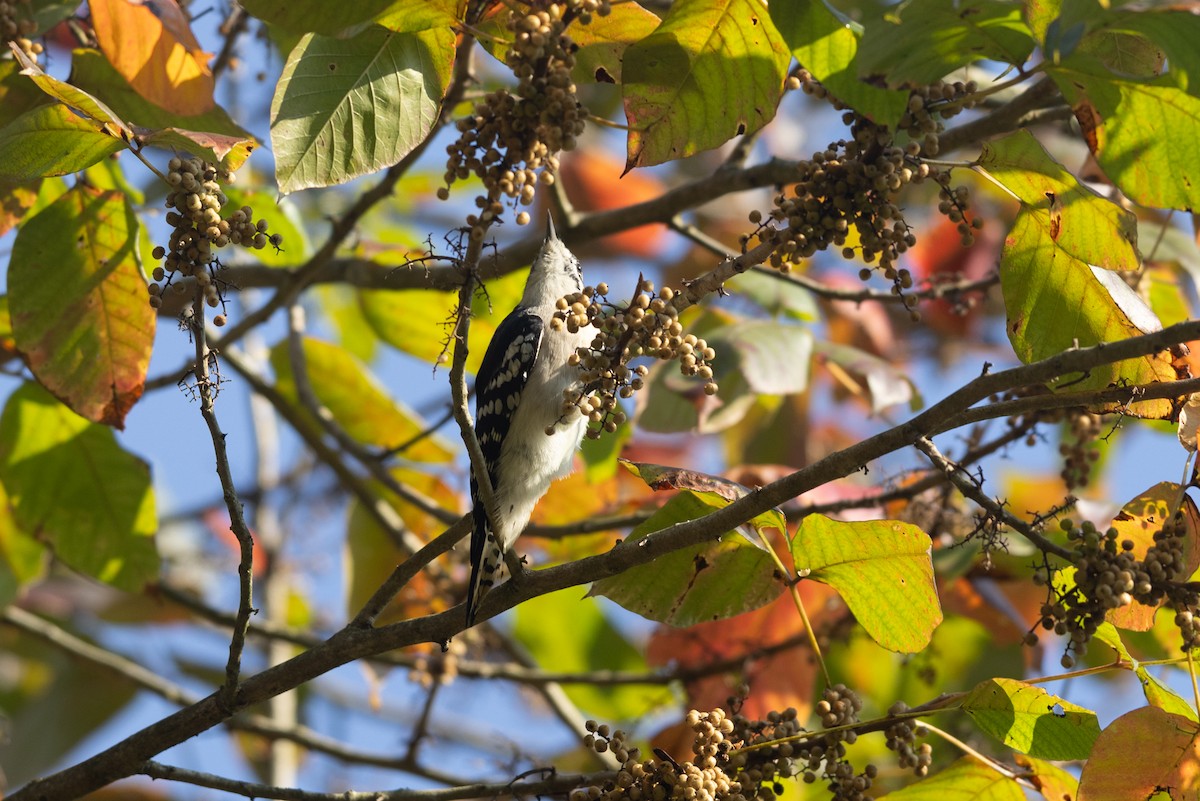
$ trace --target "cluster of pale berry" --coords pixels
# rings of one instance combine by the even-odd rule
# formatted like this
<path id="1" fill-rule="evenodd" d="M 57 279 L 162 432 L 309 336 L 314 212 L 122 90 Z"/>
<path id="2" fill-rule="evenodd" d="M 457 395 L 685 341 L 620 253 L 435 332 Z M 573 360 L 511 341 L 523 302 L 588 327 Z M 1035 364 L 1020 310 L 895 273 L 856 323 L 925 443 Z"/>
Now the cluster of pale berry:
<path id="1" fill-rule="evenodd" d="M 911 274 L 896 265 L 901 255 L 917 242 L 898 204 L 898 196 L 907 186 L 933 180 L 942 187 L 939 210 L 957 224 L 966 244 L 981 221 L 970 221 L 966 215 L 968 196 L 965 187 L 951 188 L 949 171 L 932 168 L 922 158 L 937 154 L 941 120 L 969 105 L 975 85 L 939 83 L 913 91 L 899 127 L 903 136 L 848 109 L 842 116 L 852 136 L 834 142 L 797 166 L 796 182 L 791 192 L 779 192 L 767 217 L 756 209 L 749 218 L 758 228 L 755 234 L 775 246 L 769 259 L 771 266 L 786 272 L 793 263 L 834 246 L 841 249 L 842 256 L 878 266 L 861 268 L 860 279 L 869 280 L 877 268 L 893 285 L 893 292 L 900 296 L 913 285 Z M 828 100 L 837 108 L 846 109 L 803 69 L 796 80 L 806 92 Z M 905 303 L 916 320 L 916 297 L 904 296 Z M 860 242 L 857 248 L 846 245 L 854 232 Z M 742 238 L 743 248 L 749 243 L 750 234 Z"/>
<path id="2" fill-rule="evenodd" d="M 1095 446 L 1103 431 L 1103 424 L 1101 416 L 1083 409 L 1069 411 L 1066 418 L 1068 430 L 1064 434 L 1059 446 L 1059 452 L 1063 459 L 1061 475 L 1069 490 L 1088 486 L 1093 465 L 1098 461 L 1100 455 Z"/>
<path id="3" fill-rule="evenodd" d="M 932 748 L 929 743 L 915 744 L 916 738 L 925 736 L 929 733 L 927 728 L 911 720 L 901 719 L 891 724 L 885 731 L 886 747 L 896 753 L 900 767 L 906 769 L 912 769 L 916 776 L 923 777 L 927 775 L 932 761 Z M 899 716 L 908 711 L 908 705 L 899 700 L 889 708 L 889 716 Z"/>
<path id="4" fill-rule="evenodd" d="M 519 82 L 515 92 L 498 88 L 475 105 L 474 114 L 457 121 L 459 139 L 447 147 L 446 186 L 438 190 L 438 197 L 447 200 L 451 183 L 475 175 L 483 182 L 488 194 L 475 198 L 479 213 L 468 216 L 472 239 L 481 240 L 487 229 L 504 210 L 503 197 L 516 205 L 531 205 L 538 183 L 552 184 L 559 165 L 557 153 L 575 148 L 577 138 L 584 130 L 587 111 L 579 101 L 571 75 L 577 47 L 566 31 L 571 22 L 589 23 L 594 15 L 606 16 L 611 9 L 609 0 L 532 0 L 526 13 L 513 13 L 508 26 L 514 36 L 505 61 Z M 518 224 L 527 224 L 530 215 L 522 210 L 516 217 Z"/>
<path id="5" fill-rule="evenodd" d="M 1184 550 L 1185 532 L 1183 518 L 1177 514 L 1153 534 L 1154 543 L 1140 561 L 1132 554 L 1136 544 L 1127 538 L 1118 542 L 1119 533 L 1114 527 L 1102 532 L 1086 520 L 1078 526 L 1071 519 L 1063 519 L 1061 526 L 1075 552 L 1073 585 L 1056 589 L 1044 574 L 1035 575 L 1035 581 L 1051 585 L 1049 598 L 1041 607 L 1040 627 L 1069 638 L 1061 663 L 1069 670 L 1086 651 L 1088 644 L 1109 611 L 1137 602 L 1153 607 L 1164 603 L 1176 612 L 1175 622 L 1181 633 L 1183 650 L 1188 651 L 1197 644 L 1197 628 L 1194 618 L 1200 605 L 1200 593 L 1190 584 Z M 1036 631 L 1031 631 L 1025 640 L 1029 645 L 1037 642 Z"/>
<path id="6" fill-rule="evenodd" d="M 197 158 L 183 159 L 176 157 L 170 160 L 166 180 L 171 188 L 165 200 L 166 207 L 173 210 L 166 213 L 166 221 L 172 228 L 168 247 L 156 246 L 151 255 L 164 263 L 153 269 L 152 276 L 155 282 L 149 288 L 151 306 L 158 309 L 162 304 L 162 294 L 169 288 L 182 295 L 188 289 L 177 277 L 192 277 L 203 291 L 208 305 L 215 308 L 223 302 L 215 276 L 218 263 L 213 250 L 232 244 L 257 249 L 271 245 L 279 249 L 282 242 L 281 234 L 267 234 L 268 224 L 265 219 L 254 220 L 252 207 L 244 206 L 223 218 L 220 210 L 229 200 L 220 187 L 235 180 L 233 174 Z M 227 321 L 222 313 L 213 318 L 214 325 L 221 326 Z"/>
<path id="7" fill-rule="evenodd" d="M 872 764 L 859 774 L 846 759 L 846 745 L 854 743 L 862 704 L 856 695 L 842 684 L 827 689 L 815 710 L 827 732 L 808 732 L 800 725 L 796 709 L 768 713 L 766 720 L 751 720 L 739 714 L 729 715 L 719 708 L 709 712 L 689 711 L 685 724 L 693 731 L 692 760 L 680 763 L 658 750 L 651 759 L 642 760 L 638 749 L 626 745 L 627 734 L 589 720 L 585 744 L 600 753 L 611 751 L 620 765 L 616 775 L 597 785 L 582 787 L 572 792 L 570 801 L 772 801 L 784 791 L 780 780 L 797 777 L 810 784 L 825 780 L 833 801 L 865 801 L 879 770 Z M 920 776 L 928 771 L 931 752 L 927 744 L 913 749 L 913 736 L 925 734 L 922 728 L 904 721 L 889 728 L 889 747 L 898 752 L 902 766 L 914 768 Z M 896 715 L 908 710 L 902 703 L 893 709 Z"/>
<path id="8" fill-rule="evenodd" d="M 618 407 L 618 398 L 627 399 L 643 386 L 648 369 L 644 365 L 630 366 L 630 361 L 643 356 L 666 360 L 678 360 L 681 374 L 704 381 L 703 392 L 713 396 L 718 390 L 710 363 L 716 353 L 704 339 L 685 333 L 678 316 L 684 305 L 676 303 L 683 297 L 668 286 L 657 290 L 652 282 L 640 277 L 635 294 L 627 304 L 613 304 L 607 300 L 608 286 L 603 283 L 559 299 L 551 325 L 574 333 L 591 324 L 598 331 L 588 347 L 578 349 L 569 362 L 582 370 L 581 386 L 567 391 L 563 400 L 563 415 L 578 413 L 588 417 L 594 425 L 587 434 L 594 439 L 603 431 L 612 432 L 625 419 Z"/>
<path id="9" fill-rule="evenodd" d="M 32 0 L 0 0 L 0 37 L 5 42 L 12 42 L 32 60 L 36 62 L 38 57 L 43 51 L 43 45 L 28 38 L 37 32 L 37 25 L 32 16 Z"/>

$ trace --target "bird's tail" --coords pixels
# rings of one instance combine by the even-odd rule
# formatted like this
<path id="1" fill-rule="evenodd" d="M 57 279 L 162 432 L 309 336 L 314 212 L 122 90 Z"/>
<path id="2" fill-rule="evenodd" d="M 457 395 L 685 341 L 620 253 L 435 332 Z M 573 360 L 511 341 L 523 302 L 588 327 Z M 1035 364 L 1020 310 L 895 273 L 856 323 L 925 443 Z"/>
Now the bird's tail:
<path id="1" fill-rule="evenodd" d="M 481 501 L 476 501 L 473 507 L 473 526 L 470 550 L 471 574 L 467 590 L 466 609 L 466 628 L 474 625 L 478 610 L 483 598 L 500 576 L 504 565 L 503 555 L 490 528 L 485 508 Z"/>

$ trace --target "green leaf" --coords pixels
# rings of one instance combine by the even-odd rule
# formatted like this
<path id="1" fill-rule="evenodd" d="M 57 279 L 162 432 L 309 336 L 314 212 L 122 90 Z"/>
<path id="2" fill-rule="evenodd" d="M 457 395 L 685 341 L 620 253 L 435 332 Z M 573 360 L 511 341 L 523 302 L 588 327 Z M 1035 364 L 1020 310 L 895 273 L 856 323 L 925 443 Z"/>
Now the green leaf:
<path id="1" fill-rule="evenodd" d="M 358 0 L 340 3 L 323 0 L 248 0 L 242 6 L 255 17 L 292 33 L 316 33 L 333 37 L 372 20 L 397 32 L 422 30 L 439 26 L 448 27 L 458 21 L 456 0 Z"/>
<path id="2" fill-rule="evenodd" d="M 858 59 L 860 36 L 848 25 L 844 23 L 820 0 L 794 0 L 770 5 L 770 14 L 800 65 L 809 71 L 833 96 L 878 124 L 894 129 L 907 108 L 908 93 L 879 87 L 861 80 Z"/>
<path id="3" fill-rule="evenodd" d="M 625 52 L 628 47 L 650 35 L 660 24 L 659 18 L 634 2 L 613 4 L 610 14 L 604 17 L 594 16 L 590 24 L 573 26 L 569 31 L 579 50 L 575 53 L 576 63 L 572 73 L 577 82 L 596 82 L 621 84 L 623 80 L 623 61 Z"/>
<path id="4" fill-rule="evenodd" d="M 1053 760 L 1086 759 L 1101 731 L 1095 713 L 1051 694 L 1040 687 L 1009 678 L 994 678 L 980 683 L 963 700 L 961 706 L 981 730 L 1012 748 L 1035 757 Z"/>
<path id="5" fill-rule="evenodd" d="M 798 575 L 827 584 L 837 590 L 859 622 L 876 641 L 887 649 L 902 653 L 917 653 L 927 646 L 942 617 L 933 576 L 930 538 L 915 525 L 894 521 L 840 522 L 814 513 L 805 517 L 791 543 L 791 552 Z"/>
<path id="6" fill-rule="evenodd" d="M 107 105 L 86 91 L 48 75 L 22 52 L 18 49 L 12 52 L 23 67 L 21 74 L 28 76 L 42 91 L 107 129 L 113 135 L 123 139 L 131 137 L 132 133 L 122 118 Z"/>
<path id="7" fill-rule="evenodd" d="M 1026 795 L 1019 784 L 993 767 L 968 756 L 963 756 L 948 767 L 929 777 L 886 795 L 888 801 L 956 801 L 969 799 L 973 801 L 1025 801 Z"/>
<path id="8" fill-rule="evenodd" d="M 751 494 L 747 487 L 722 477 L 687 469 L 654 464 L 620 460 L 620 464 L 655 491 L 674 490 L 685 490 L 695 493 L 711 505 L 718 507 Z M 774 529 L 781 533 L 786 532 L 786 519 L 779 509 L 770 509 L 750 519 L 748 524 L 761 534 L 764 529 Z"/>
<path id="9" fill-rule="evenodd" d="M 1103 643 L 1113 649 L 1122 662 L 1122 666 L 1132 670 L 1138 678 L 1144 695 L 1149 704 L 1170 713 L 1181 715 L 1195 721 L 1200 721 L 1195 710 L 1190 704 L 1157 678 L 1138 661 L 1132 657 L 1121 638 L 1120 631 L 1110 622 L 1102 622 L 1092 638 Z"/>
<path id="10" fill-rule="evenodd" d="M 664 554 L 650 563 L 637 566 L 621 574 L 595 582 L 588 595 L 602 595 L 631 611 L 650 619 L 679 627 L 730 617 L 765 605 L 776 598 L 785 588 L 770 554 L 738 531 L 727 531 L 719 537 L 699 545 Z M 727 501 L 715 494 L 684 491 L 673 497 L 648 520 L 634 528 L 620 547 L 634 547 L 642 537 L 681 522 L 702 517 L 726 505 Z"/>
<path id="11" fill-rule="evenodd" d="M 166 148 L 177 148 L 212 162 L 222 162 L 227 169 L 238 169 L 257 145 L 257 141 L 235 123 L 221 107 L 215 106 L 202 114 L 180 115 L 157 106 L 140 95 L 98 50 L 81 48 L 73 51 L 71 81 L 81 89 L 104 98 L 114 112 L 137 128 L 138 136 L 148 145 Z"/>
<path id="12" fill-rule="evenodd" d="M 1074 60 L 1060 67 L 1048 70 L 1074 111 L 1088 145 L 1107 176 L 1131 199 L 1144 206 L 1183 209 L 1200 208 L 1200 153 L 1191 143 L 1200 140 L 1200 98 L 1176 86 L 1170 77 L 1141 81 L 1119 79 L 1100 67 Z"/>
<path id="13" fill-rule="evenodd" d="M 122 194 L 78 185 L 28 221 L 21 228 L 14 243 L 9 275 L 9 302 L 16 344 L 40 382 L 86 419 L 122 428 L 126 414 L 142 394 L 154 337 L 156 316 L 150 306 L 136 251 L 137 219 Z"/>
<path id="14" fill-rule="evenodd" d="M 9 500 L 2 484 L 0 484 L 0 607 L 5 606 L 18 598 L 23 588 L 41 579 L 46 574 L 46 548 L 18 525 L 13 515 Z"/>
<path id="15" fill-rule="evenodd" d="M 244 255 L 272 267 L 298 267 L 306 263 L 312 250 L 308 235 L 308 228 L 295 203 L 287 198 L 276 199 L 265 191 L 241 190 L 231 185 L 221 189 L 228 197 L 227 209 L 234 209 L 250 205 L 255 211 L 255 218 L 265 218 L 269 224 L 268 233 L 279 233 L 284 238 L 278 250 L 271 246 L 262 249 L 242 250 Z"/>
<path id="16" fill-rule="evenodd" d="M 358 359 L 337 345 L 312 338 L 304 338 L 302 346 L 309 380 L 318 401 L 325 406 L 349 436 L 362 444 L 389 450 L 410 442 L 428 426 L 417 414 L 389 396 L 386 390 Z M 441 436 L 430 434 L 403 451 L 404 458 L 420 462 L 447 462 L 453 458 L 454 452 Z M 272 348 L 271 361 L 279 391 L 295 403 L 298 399 L 288 351 L 288 343 L 284 341 Z"/>
<path id="17" fill-rule="evenodd" d="M 436 364 L 443 353 L 450 334 L 453 308 L 457 302 L 457 293 L 432 290 L 360 290 L 358 296 L 363 314 L 370 326 L 384 342 L 429 364 Z M 487 301 L 478 293 L 473 304 L 472 319 L 468 340 L 469 351 L 467 369 L 472 372 L 477 370 L 497 325 L 518 304 L 529 272 L 522 270 L 487 282 Z"/>
<path id="18" fill-rule="evenodd" d="M 588 483 L 599 483 L 612 478 L 616 473 L 619 457 L 625 444 L 632 438 L 633 427 L 630 421 L 626 420 L 611 434 L 604 432 L 598 439 L 586 438 L 581 442 L 581 453 L 585 466 Z"/>
<path id="19" fill-rule="evenodd" d="M 35 534 L 65 564 L 121 589 L 136 591 L 157 578 L 159 562 L 153 537 L 158 525 L 149 469 L 143 461 L 120 448 L 110 428 L 87 422 L 36 385 L 28 382 L 10 396 L 0 417 L 0 480 L 8 494 L 14 518 L 21 528 Z"/>
<path id="20" fill-rule="evenodd" d="M 126 147 L 121 140 L 97 128 L 95 123 L 76 115 L 64 105 L 56 104 L 38 107 L 21 115 L 0 130 L 0 180 L 12 183 L 24 183 L 38 178 L 62 175 L 81 170 Z"/>
<path id="21" fill-rule="evenodd" d="M 1165 788 L 1172 788 L 1171 798 L 1195 798 L 1197 787 L 1197 774 L 1200 770 L 1200 728 L 1193 720 L 1152 707 L 1142 707 L 1122 715 L 1100 733 L 1080 776 L 1079 797 L 1092 801 L 1121 801 L 1162 797 L 1156 794 Z"/>
<path id="22" fill-rule="evenodd" d="M 1191 80 L 1200 74 L 1200 50 L 1195 45 L 1200 39 L 1200 17 L 1189 11 L 1181 11 L 1168 8 L 1151 8 L 1135 11 L 1111 9 L 1103 12 L 1098 5 L 1089 10 L 1089 15 L 1099 15 L 1096 26 L 1089 36 L 1107 36 L 1121 44 L 1120 60 L 1100 58 L 1106 66 L 1129 77 L 1145 77 L 1151 75 L 1150 65 L 1161 66 L 1162 56 L 1166 56 L 1169 73 L 1180 89 L 1191 92 Z M 1093 55 L 1101 56 L 1093 50 Z"/>
<path id="23" fill-rule="evenodd" d="M 719 146 L 734 136 L 755 132 L 774 117 L 791 55 L 760 0 L 679 0 L 672 4 L 661 25 L 650 35 L 625 49 L 623 60 L 624 105 L 629 125 L 626 170 L 659 164 Z"/>
<path id="24" fill-rule="evenodd" d="M 1084 187 L 1027 132 L 1021 131 L 985 145 L 978 164 L 982 169 L 1021 200 L 1021 209 L 1006 239 L 1001 258 L 1001 281 L 1008 319 L 1007 331 L 1017 356 L 1027 363 L 1048 357 L 1072 348 L 1116 341 L 1161 327 L 1150 308 L 1109 270 L 1137 270 L 1136 225 L 1133 216 Z M 1168 356 L 1154 355 L 1094 369 L 1087 377 L 1069 376 L 1061 380 L 1076 390 L 1174 379 Z M 1139 413 L 1154 416 L 1169 413 L 1169 404 L 1150 401 L 1139 404 Z"/>
<path id="25" fill-rule="evenodd" d="M 0 128 L 10 123 L 20 115 L 38 106 L 52 102 L 37 86 L 26 77 L 20 74 L 20 67 L 15 60 L 2 60 L 0 64 Z"/>
<path id="26" fill-rule="evenodd" d="M 582 597 L 578 588 L 570 588 L 532 599 L 518 606 L 512 633 L 541 669 L 552 672 L 587 674 L 592 671 L 620 671 L 643 672 L 648 670 L 644 657 L 611 623 L 601 610 L 599 602 L 594 597 Z M 672 693 L 662 685 L 628 685 L 602 686 L 586 683 L 572 683 L 564 687 L 567 696 L 583 710 L 607 719 L 628 720 L 643 717 L 648 711 L 669 701 Z"/>
<path id="27" fill-rule="evenodd" d="M 898 6 L 881 6 L 874 16 L 863 21 L 865 29 L 858 51 L 860 75 L 884 79 L 889 86 L 926 85 L 976 61 L 989 60 L 1015 65 L 1022 64 L 1032 53 L 1035 42 L 1021 15 L 1022 5 L 1002 0 L 968 0 L 960 3 L 938 2 L 912 2 Z"/>
<path id="28" fill-rule="evenodd" d="M 353 38 L 344 40 L 309 34 L 290 52 L 271 105 L 271 139 L 276 159 L 276 175 L 281 193 L 342 183 L 396 163 L 424 139 L 433 126 L 450 74 L 456 35 L 447 27 L 412 33 L 394 33 L 375 25 Z"/>

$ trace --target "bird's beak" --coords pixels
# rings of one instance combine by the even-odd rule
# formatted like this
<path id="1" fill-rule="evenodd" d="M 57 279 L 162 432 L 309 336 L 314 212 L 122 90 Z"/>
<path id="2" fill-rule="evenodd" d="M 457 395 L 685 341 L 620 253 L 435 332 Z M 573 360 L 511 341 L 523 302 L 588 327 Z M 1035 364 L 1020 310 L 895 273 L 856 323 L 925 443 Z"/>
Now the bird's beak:
<path id="1" fill-rule="evenodd" d="M 546 241 L 558 240 L 558 237 L 556 233 L 552 213 L 547 210 L 547 232 Z"/>

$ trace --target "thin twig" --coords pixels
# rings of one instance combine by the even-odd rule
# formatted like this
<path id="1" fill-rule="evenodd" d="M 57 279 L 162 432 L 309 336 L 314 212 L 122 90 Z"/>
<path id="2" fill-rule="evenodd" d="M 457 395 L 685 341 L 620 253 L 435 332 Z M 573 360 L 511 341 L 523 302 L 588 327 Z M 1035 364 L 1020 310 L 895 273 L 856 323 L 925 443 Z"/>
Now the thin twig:
<path id="1" fill-rule="evenodd" d="M 195 390 L 200 399 L 200 411 L 209 431 L 224 502 L 230 518 L 230 528 L 239 544 L 239 594 L 235 625 L 230 639 L 229 652 L 225 670 L 225 682 L 218 693 L 218 702 L 227 709 L 233 710 L 241 671 L 241 658 L 250 617 L 256 611 L 253 607 L 253 587 L 254 541 L 245 519 L 242 505 L 238 497 L 229 462 L 226 444 L 226 436 L 221 430 L 215 413 L 214 404 L 219 379 L 212 374 L 214 354 L 208 346 L 205 325 L 205 293 L 198 289 L 193 299 L 190 329 L 195 345 Z"/>

